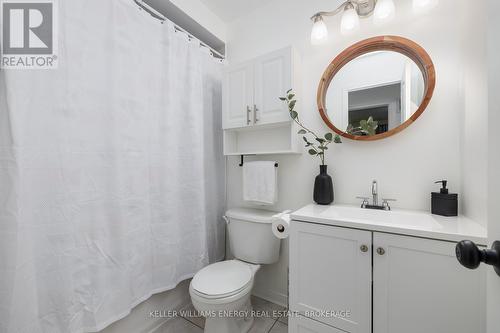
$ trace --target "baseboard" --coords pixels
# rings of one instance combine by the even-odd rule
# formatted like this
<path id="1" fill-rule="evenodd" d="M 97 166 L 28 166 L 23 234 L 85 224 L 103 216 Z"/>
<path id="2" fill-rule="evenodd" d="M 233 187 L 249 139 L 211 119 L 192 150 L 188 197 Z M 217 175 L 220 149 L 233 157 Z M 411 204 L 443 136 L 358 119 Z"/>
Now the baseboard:
<path id="1" fill-rule="evenodd" d="M 260 290 L 254 289 L 252 292 L 253 295 L 263 299 L 279 305 L 287 308 L 288 306 L 288 296 L 285 294 L 281 293 L 271 290 Z"/>

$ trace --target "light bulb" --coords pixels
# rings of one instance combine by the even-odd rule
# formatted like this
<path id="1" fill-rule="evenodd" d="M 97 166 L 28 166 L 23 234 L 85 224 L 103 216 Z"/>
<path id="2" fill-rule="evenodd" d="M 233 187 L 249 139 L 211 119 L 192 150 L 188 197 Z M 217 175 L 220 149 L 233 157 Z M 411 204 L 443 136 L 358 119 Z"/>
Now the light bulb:
<path id="1" fill-rule="evenodd" d="M 345 8 L 342 16 L 341 23 L 341 33 L 344 34 L 348 34 L 354 31 L 359 29 L 360 22 L 359 21 L 359 17 L 357 13 L 352 4 L 348 4 Z"/>
<path id="2" fill-rule="evenodd" d="M 380 24 L 389 21 L 393 19 L 395 15 L 395 5 L 393 1 L 394 0 L 378 0 L 374 12 L 374 21 L 376 24 Z"/>
<path id="3" fill-rule="evenodd" d="M 413 0 L 413 9 L 415 13 L 423 12 L 430 9 L 434 7 L 438 4 L 439 0 Z"/>
<path id="4" fill-rule="evenodd" d="M 317 45 L 324 44 L 328 39 L 328 30 L 325 23 L 320 15 L 313 17 L 314 22 L 313 27 L 311 33 L 311 44 L 313 45 Z"/>

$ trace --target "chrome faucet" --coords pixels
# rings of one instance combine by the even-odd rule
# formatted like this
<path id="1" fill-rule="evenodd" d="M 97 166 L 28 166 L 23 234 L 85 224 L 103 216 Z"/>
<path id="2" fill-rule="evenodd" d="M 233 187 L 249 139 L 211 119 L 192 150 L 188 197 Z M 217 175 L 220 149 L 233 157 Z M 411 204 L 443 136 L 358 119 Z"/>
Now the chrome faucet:
<path id="1" fill-rule="evenodd" d="M 372 185 L 372 199 L 373 201 L 371 205 L 369 202 L 369 198 L 367 197 L 357 197 L 358 199 L 362 199 L 363 201 L 360 208 L 384 210 L 388 211 L 392 210 L 391 209 L 389 202 L 393 201 L 397 201 L 394 199 L 382 199 L 382 203 L 383 204 L 379 205 L 378 194 L 379 196 L 378 189 L 378 182 L 375 180 L 373 180 Z"/>
<path id="2" fill-rule="evenodd" d="M 372 188 L 373 204 L 374 206 L 378 206 L 378 184 L 376 180 L 373 180 L 372 184 Z"/>

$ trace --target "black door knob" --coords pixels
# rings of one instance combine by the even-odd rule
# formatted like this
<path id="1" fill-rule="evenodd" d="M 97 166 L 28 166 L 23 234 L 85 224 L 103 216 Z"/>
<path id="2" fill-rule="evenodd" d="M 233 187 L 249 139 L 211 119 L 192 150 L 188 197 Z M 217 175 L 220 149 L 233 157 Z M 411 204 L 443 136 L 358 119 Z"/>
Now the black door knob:
<path id="1" fill-rule="evenodd" d="M 494 266 L 496 272 L 500 277 L 500 242 L 498 241 L 494 243 L 491 249 L 479 249 L 475 243 L 469 240 L 465 240 L 460 242 L 456 245 L 456 256 L 459 262 L 465 267 L 470 269 L 474 269 L 478 268 L 481 262 L 490 265 Z"/>

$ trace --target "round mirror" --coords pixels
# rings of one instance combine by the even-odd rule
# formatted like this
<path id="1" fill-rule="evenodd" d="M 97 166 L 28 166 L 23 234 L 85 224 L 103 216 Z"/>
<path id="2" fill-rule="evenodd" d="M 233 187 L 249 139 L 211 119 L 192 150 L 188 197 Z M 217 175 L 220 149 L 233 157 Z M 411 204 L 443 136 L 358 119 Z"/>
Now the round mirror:
<path id="1" fill-rule="evenodd" d="M 431 99 L 435 84 L 435 73 L 433 63 L 425 50 L 415 43 L 402 37 L 385 36 L 373 38 L 357 43 L 340 54 L 329 66 L 322 77 L 318 91 L 318 104 L 320 113 L 323 119 L 330 128 L 342 136 L 356 140 L 375 140 L 387 137 L 401 131 L 417 119 L 423 112 Z"/>

